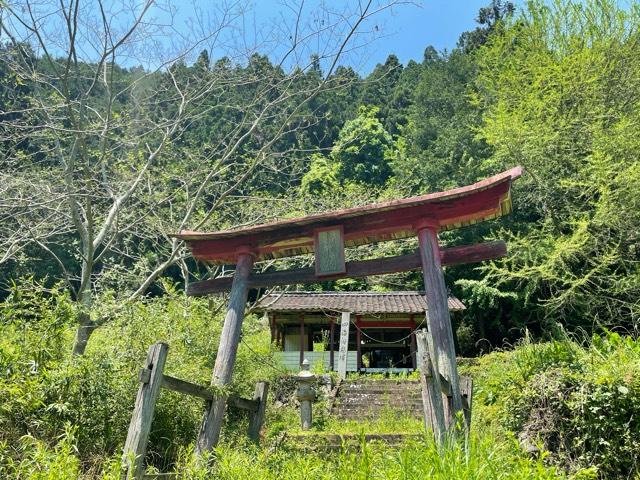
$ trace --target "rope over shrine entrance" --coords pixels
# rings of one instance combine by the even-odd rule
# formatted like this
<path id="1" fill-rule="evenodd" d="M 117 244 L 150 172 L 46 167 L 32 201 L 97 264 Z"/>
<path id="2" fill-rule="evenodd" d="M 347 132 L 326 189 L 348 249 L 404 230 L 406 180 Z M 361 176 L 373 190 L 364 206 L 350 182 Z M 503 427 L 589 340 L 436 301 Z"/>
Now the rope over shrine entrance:
<path id="1" fill-rule="evenodd" d="M 471 185 L 445 191 L 238 229 L 213 232 L 182 231 L 174 236 L 185 241 L 195 259 L 214 264 L 236 264 L 234 276 L 192 283 L 187 290 L 187 295 L 203 295 L 230 290 L 230 295 L 212 378 L 212 386 L 223 387 L 231 382 L 249 289 L 298 284 L 316 283 L 338 278 L 353 278 L 422 269 L 424 281 L 428 331 L 417 332 L 418 346 L 418 365 L 423 386 L 423 402 L 425 406 L 425 421 L 441 442 L 445 434 L 455 428 L 457 415 L 461 415 L 467 428 L 470 420 L 471 386 L 469 381 L 461 382 L 458 374 L 443 266 L 478 262 L 498 258 L 506 254 L 506 245 L 502 241 L 443 249 L 439 247 L 438 233 L 496 218 L 511 213 L 511 183 L 522 175 L 522 169 L 517 167 Z M 344 248 L 417 236 L 419 247 L 413 254 L 346 263 Z M 195 449 L 201 453 L 217 445 L 228 399 L 222 394 L 209 400 Z M 254 262 L 269 259 L 283 258 L 314 252 L 316 265 L 309 269 L 286 270 L 257 274 L 252 272 Z M 139 453 L 128 449 L 128 441 L 124 454 L 126 458 Z M 150 424 L 152 413 L 142 420 Z"/>

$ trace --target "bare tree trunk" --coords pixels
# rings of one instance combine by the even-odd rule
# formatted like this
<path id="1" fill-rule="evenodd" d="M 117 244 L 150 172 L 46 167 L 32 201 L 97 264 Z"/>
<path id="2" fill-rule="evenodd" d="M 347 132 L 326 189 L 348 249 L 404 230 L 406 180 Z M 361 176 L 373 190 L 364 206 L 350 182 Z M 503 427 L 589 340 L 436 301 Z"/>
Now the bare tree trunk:
<path id="1" fill-rule="evenodd" d="M 83 355 L 87 346 L 90 337 L 93 332 L 98 326 L 91 318 L 90 312 L 93 305 L 93 297 L 87 280 L 82 283 L 77 301 L 81 307 L 78 317 L 78 325 L 72 351 L 73 355 Z M 90 262 L 83 262 L 83 272 L 86 271 Z"/>
<path id="2" fill-rule="evenodd" d="M 81 312 L 78 317 L 79 324 L 77 328 L 72 353 L 75 355 L 84 355 L 90 336 L 97 327 L 97 325 L 92 322 L 88 312 Z"/>

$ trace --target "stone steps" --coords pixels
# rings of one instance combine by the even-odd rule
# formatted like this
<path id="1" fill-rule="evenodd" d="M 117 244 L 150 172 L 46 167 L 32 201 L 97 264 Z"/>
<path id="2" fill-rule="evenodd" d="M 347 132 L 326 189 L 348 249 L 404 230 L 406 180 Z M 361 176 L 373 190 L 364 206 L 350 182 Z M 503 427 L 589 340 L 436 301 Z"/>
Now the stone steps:
<path id="1" fill-rule="evenodd" d="M 304 450 L 339 450 L 343 448 L 350 449 L 360 449 L 363 441 L 367 443 L 374 442 L 379 442 L 391 447 L 399 447 L 407 441 L 411 441 L 420 440 L 424 436 L 419 434 L 398 433 L 386 434 L 367 434 L 363 436 L 358 434 L 332 434 L 317 433 L 313 434 L 289 435 L 286 440 L 297 448 Z"/>
<path id="2" fill-rule="evenodd" d="M 333 404 L 332 413 L 340 418 L 351 420 L 364 420 L 374 418 L 384 413 L 397 413 L 398 417 L 408 416 L 418 418 L 422 418 L 422 400 L 419 382 L 413 381 L 383 380 L 357 380 L 355 381 L 345 381 L 340 385 Z"/>
<path id="3" fill-rule="evenodd" d="M 388 396 L 404 396 L 419 395 L 419 392 L 414 389 L 396 389 L 392 390 L 372 389 L 350 389 L 348 390 L 342 390 L 340 394 L 347 395 L 365 395 Z"/>
<path id="4" fill-rule="evenodd" d="M 415 389 L 404 388 L 386 389 L 381 389 L 369 388 L 357 389 L 351 388 L 343 390 L 343 393 L 356 394 L 379 394 L 383 395 L 385 394 L 394 395 L 399 393 L 402 394 L 411 394 L 416 393 Z"/>
<path id="5" fill-rule="evenodd" d="M 385 397 L 394 397 L 399 398 L 419 396 L 421 392 L 414 390 L 402 390 L 390 391 L 362 390 L 349 390 L 345 391 L 343 390 L 340 392 L 342 396 L 350 396 L 357 397 L 362 396 Z"/>
<path id="6" fill-rule="evenodd" d="M 364 396 L 358 398 L 348 397 L 350 398 L 339 399 L 336 403 L 336 405 L 352 406 L 353 405 L 378 405 L 395 407 L 410 404 L 421 404 L 421 397 L 413 398 L 414 397 L 409 397 L 390 399 L 382 399 L 376 396 Z"/>

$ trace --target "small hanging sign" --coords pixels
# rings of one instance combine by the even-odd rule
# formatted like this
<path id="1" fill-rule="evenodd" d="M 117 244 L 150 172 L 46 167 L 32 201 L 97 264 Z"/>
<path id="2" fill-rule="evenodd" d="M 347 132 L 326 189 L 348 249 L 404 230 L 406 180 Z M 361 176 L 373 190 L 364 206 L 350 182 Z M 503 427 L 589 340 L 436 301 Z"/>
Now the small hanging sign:
<path id="1" fill-rule="evenodd" d="M 346 269 L 344 253 L 344 234 L 343 225 L 320 228 L 314 231 L 314 242 L 315 258 L 316 276 L 327 276 L 346 273 Z"/>

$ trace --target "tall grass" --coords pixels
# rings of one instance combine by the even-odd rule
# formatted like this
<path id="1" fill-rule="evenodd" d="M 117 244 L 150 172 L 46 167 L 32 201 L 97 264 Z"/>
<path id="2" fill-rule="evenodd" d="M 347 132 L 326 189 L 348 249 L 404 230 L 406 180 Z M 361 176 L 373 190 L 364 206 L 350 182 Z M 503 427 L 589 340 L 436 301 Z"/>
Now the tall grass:
<path id="1" fill-rule="evenodd" d="M 410 442 L 401 448 L 390 448 L 381 444 L 360 442 L 359 448 L 333 452 L 311 454 L 285 449 L 272 453 L 261 450 L 252 451 L 222 448 L 216 452 L 220 460 L 212 473 L 217 478 L 233 480 L 250 479 L 260 480 L 277 478 L 296 479 L 413 479 L 521 479 L 525 478 L 536 479 L 557 478 L 558 472 L 543 465 L 542 460 L 531 460 L 522 456 L 517 446 L 509 442 L 501 442 L 491 437 L 474 435 L 465 447 L 464 441 L 452 442 L 440 449 L 429 439 Z"/>
<path id="2" fill-rule="evenodd" d="M 216 449 L 209 458 L 197 460 L 189 449 L 184 450 L 175 472 L 180 479 L 263 480 L 281 479 L 298 480 L 318 479 L 323 480 L 417 479 L 468 480 L 532 479 L 536 480 L 562 478 L 563 473 L 545 466 L 543 458 L 533 459 L 523 456 L 515 441 L 500 441 L 492 436 L 473 434 L 469 440 L 452 441 L 440 448 L 429 438 L 409 442 L 400 448 L 390 447 L 374 442 L 367 443 L 362 438 L 358 447 L 318 453 L 303 452 L 290 445 L 268 448 L 262 448 L 250 445 L 224 445 Z M 42 443 L 30 439 L 24 443 L 29 445 L 21 461 L 2 467 L 0 473 L 5 478 L 48 480 L 75 480 L 82 477 L 109 480 L 120 480 L 118 458 L 106 461 L 102 469 L 83 473 L 73 447 L 73 436 L 62 437 L 57 447 L 49 449 Z"/>
<path id="3" fill-rule="evenodd" d="M 233 392 L 249 396 L 257 379 L 271 380 L 271 390 L 262 448 L 245 443 L 246 418 L 231 412 L 223 429 L 223 444 L 213 455 L 211 467 L 206 469 L 189 454 L 202 416 L 202 402 L 164 391 L 158 402 L 148 449 L 147 465 L 164 471 L 175 470 L 184 478 L 473 478 L 552 478 L 565 470 L 585 476 L 595 472 L 603 478 L 630 478 L 638 471 L 637 454 L 640 449 L 640 341 L 612 333 L 586 341 L 565 337 L 539 344 L 526 337 L 510 351 L 493 352 L 460 369 L 474 376 L 473 434 L 466 442 L 452 442 L 440 451 L 428 438 L 396 448 L 374 444 L 361 444 L 359 448 L 328 453 L 303 451 L 290 442 L 282 442 L 283 436 L 300 433 L 297 408 L 289 401 L 293 387 L 269 365 L 269 336 L 260 320 L 250 316 L 246 321 L 235 371 Z M 68 355 L 74 327 L 67 297 L 35 288 L 19 291 L 0 305 L 0 478 L 41 479 L 118 478 L 120 454 L 135 397 L 137 373 L 149 344 L 162 339 L 170 343 L 168 373 L 204 384 L 210 377 L 220 323 L 212 322 L 209 304 L 177 295 L 137 302 L 96 333 L 83 359 Z M 384 413 L 367 422 L 343 422 L 325 414 L 323 401 L 315 405 L 315 422 L 311 433 L 357 434 L 372 433 L 421 433 L 422 421 Z M 543 447 L 540 457 L 532 459 L 523 452 L 515 439 L 523 431 Z M 547 419 L 540 413 L 551 412 L 552 421 L 544 424 L 553 435 L 545 437 L 531 419 Z M 554 439 L 559 436 L 577 441 L 558 443 Z"/>

